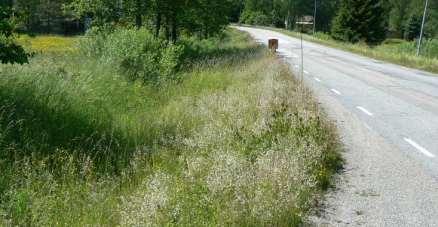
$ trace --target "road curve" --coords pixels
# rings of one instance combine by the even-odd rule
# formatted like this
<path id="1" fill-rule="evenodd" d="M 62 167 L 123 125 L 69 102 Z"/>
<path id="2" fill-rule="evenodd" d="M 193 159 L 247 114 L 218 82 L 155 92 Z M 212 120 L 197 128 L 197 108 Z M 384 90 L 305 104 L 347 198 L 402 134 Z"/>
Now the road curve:
<path id="1" fill-rule="evenodd" d="M 344 156 L 346 160 L 345 173 L 340 178 L 337 188 L 327 196 L 323 211 L 309 220 L 319 226 L 438 226 L 438 75 L 391 64 L 313 43 L 304 41 L 304 81 L 314 92 L 331 119 L 336 121 L 346 149 Z M 235 27 L 247 32 L 258 41 L 266 44 L 269 38 L 279 38 L 279 53 L 298 75 L 301 70 L 300 40 L 273 31 L 246 27 Z"/>

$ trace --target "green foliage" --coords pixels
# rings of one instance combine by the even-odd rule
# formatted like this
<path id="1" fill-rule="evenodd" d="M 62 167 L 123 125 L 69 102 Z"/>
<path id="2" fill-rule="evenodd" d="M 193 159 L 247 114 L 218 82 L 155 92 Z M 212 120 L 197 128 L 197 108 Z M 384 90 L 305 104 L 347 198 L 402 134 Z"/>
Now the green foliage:
<path id="1" fill-rule="evenodd" d="M 4 64 L 10 63 L 12 64 L 17 63 L 21 64 L 28 63 L 28 58 L 29 56 L 20 45 L 15 44 L 12 36 L 13 28 L 9 22 L 10 14 L 10 9 L 0 6 L 0 51 L 1 49 L 0 56 L 0 62 Z"/>
<path id="2" fill-rule="evenodd" d="M 188 33 L 197 35 L 203 38 L 207 38 L 216 35 L 221 32 L 229 22 L 229 16 L 232 12 L 232 7 L 236 6 L 233 0 L 222 1 L 224 0 L 197 0 L 193 1 L 173 0 L 153 0 L 149 1 L 141 0 L 125 0 L 122 5 L 119 1 L 105 0 L 94 1 L 82 0 L 75 0 L 68 5 L 68 9 L 72 10 L 78 18 L 86 16 L 93 18 L 94 25 L 102 26 L 109 23 L 116 24 L 122 24 L 134 22 L 138 29 L 143 25 L 143 19 L 149 19 L 153 24 L 153 29 L 156 37 L 163 37 L 174 42 L 178 40 L 181 33 Z"/>
<path id="3" fill-rule="evenodd" d="M 183 51 L 183 47 L 178 45 L 170 44 L 163 40 L 157 39 L 145 29 L 136 30 L 134 29 L 116 29 L 115 31 L 109 32 L 91 32 L 82 43 L 81 48 L 81 52 L 86 55 L 94 57 L 105 63 L 109 63 L 118 67 L 122 74 L 127 76 L 131 81 L 140 80 L 146 83 L 152 83 L 156 84 L 174 75 L 179 68 L 181 63 L 181 56 Z"/>
<path id="4" fill-rule="evenodd" d="M 272 25 L 272 21 L 270 17 L 269 19 L 269 16 L 261 12 L 259 12 L 245 11 L 242 15 L 240 20 L 246 24 L 255 25 L 267 26 Z"/>
<path id="5" fill-rule="evenodd" d="M 385 40 L 387 33 L 387 25 L 388 17 L 387 19 L 385 8 L 382 0 L 343 0 L 338 13 L 334 20 L 331 33 L 333 37 L 338 40 L 346 41 L 355 43 L 360 41 L 364 41 L 368 44 L 373 45 L 378 44 Z"/>
<path id="6" fill-rule="evenodd" d="M 147 29 L 125 29 L 117 28 L 114 30 L 103 30 L 95 29 L 89 32 L 87 36 L 80 42 L 80 53 L 100 60 L 105 64 L 110 63 L 118 69 L 121 74 L 125 76 L 131 81 L 139 80 L 143 82 L 157 85 L 168 80 L 178 80 L 178 71 L 185 69 L 189 69 L 192 64 L 207 57 L 212 58 L 219 57 L 224 54 L 245 54 L 244 48 L 240 49 L 235 44 L 229 45 L 229 37 L 225 35 L 213 37 L 206 39 L 201 39 L 194 37 L 183 37 L 176 43 L 171 43 L 165 40 L 155 38 Z"/>
<path id="7" fill-rule="evenodd" d="M 8 64 L 8 63 L 12 64 L 17 63 L 21 64 L 28 63 L 28 58 L 29 56 L 21 46 L 14 43 L 11 39 L 12 38 L 7 38 L 4 36 L 0 35 L 0 62 L 4 64 Z"/>
<path id="8" fill-rule="evenodd" d="M 65 5 L 66 9 L 70 10 L 78 18 L 85 17 L 85 16 L 93 18 L 93 24 L 99 26 L 105 25 L 105 23 L 118 22 L 122 16 L 123 10 L 121 3 L 121 1 L 105 0 L 95 0 L 91 1 L 85 0 L 74 0 L 70 3 Z"/>
<path id="9" fill-rule="evenodd" d="M 417 15 L 411 15 L 406 25 L 405 29 L 404 38 L 407 40 L 411 41 L 419 37 L 421 29 L 422 17 Z"/>
<path id="10" fill-rule="evenodd" d="M 25 31 L 31 33 L 61 33 L 70 34 L 74 31 L 69 32 L 67 29 L 69 23 L 72 23 L 72 19 L 73 19 L 69 13 L 63 11 L 63 5 L 69 2 L 71 0 L 14 0 L 15 19 L 18 25 L 18 27 L 21 31 Z M 79 30 L 76 24 L 72 28 Z"/>
<path id="11" fill-rule="evenodd" d="M 407 18 L 409 18 L 410 8 L 409 8 L 411 4 L 412 0 L 390 0 L 389 2 L 390 8 L 389 21 L 390 31 L 395 34 L 397 38 L 403 38 L 405 33 L 405 26 Z"/>
<path id="12" fill-rule="evenodd" d="M 6 37 L 8 37 L 12 36 L 13 28 L 13 26 L 11 25 L 9 20 L 11 12 L 9 8 L 0 6 L 0 34 Z"/>
<path id="13" fill-rule="evenodd" d="M 295 23 L 297 19 L 305 15 L 314 15 L 314 1 L 298 0 L 276 0 L 272 1 L 260 0 L 246 0 L 244 10 L 240 18 L 241 23 L 269 26 L 273 26 L 283 28 L 287 25 L 287 29 L 292 29 L 295 27 Z M 336 12 L 338 1 L 339 0 L 327 1 L 316 0 L 317 8 L 317 21 L 316 28 L 320 31 L 329 31 L 331 20 Z"/>

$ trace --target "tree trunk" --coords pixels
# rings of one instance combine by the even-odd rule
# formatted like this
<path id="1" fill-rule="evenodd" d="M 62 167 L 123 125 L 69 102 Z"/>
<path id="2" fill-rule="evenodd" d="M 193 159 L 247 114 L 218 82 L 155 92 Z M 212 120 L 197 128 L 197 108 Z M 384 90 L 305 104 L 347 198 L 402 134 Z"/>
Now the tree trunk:
<path id="1" fill-rule="evenodd" d="M 47 28 L 46 29 L 47 33 L 51 33 L 52 29 L 51 28 L 51 16 L 49 11 L 47 11 L 46 17 L 47 21 L 47 25 L 46 23 Z"/>
<path id="2" fill-rule="evenodd" d="M 157 12 L 157 15 L 155 25 L 155 37 L 158 38 L 160 33 L 161 28 L 161 24 L 162 18 L 161 12 Z"/>
<path id="3" fill-rule="evenodd" d="M 142 17 L 142 9 L 141 5 L 142 6 L 140 1 L 142 0 L 136 0 L 136 14 L 135 18 L 136 24 L 137 29 L 140 29 L 141 28 L 143 24 Z"/>
<path id="4" fill-rule="evenodd" d="M 178 26 L 177 21 L 175 16 L 173 16 L 172 19 L 172 29 L 171 34 L 172 42 L 175 43 L 178 39 Z"/>
<path id="5" fill-rule="evenodd" d="M 207 39 L 209 35 L 208 26 L 209 25 L 204 25 L 204 38 Z"/>
<path id="6" fill-rule="evenodd" d="M 136 18 L 136 25 L 137 29 L 140 29 L 142 26 L 142 18 L 141 14 L 137 13 Z"/>
<path id="7" fill-rule="evenodd" d="M 165 37 L 168 42 L 170 39 L 170 26 L 171 26 L 168 18 L 166 16 L 165 19 Z"/>

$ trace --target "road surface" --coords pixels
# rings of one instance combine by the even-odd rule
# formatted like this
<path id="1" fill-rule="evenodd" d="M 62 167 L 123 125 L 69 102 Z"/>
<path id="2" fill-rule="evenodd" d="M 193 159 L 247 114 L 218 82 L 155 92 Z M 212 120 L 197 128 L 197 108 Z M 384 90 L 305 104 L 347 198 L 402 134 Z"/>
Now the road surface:
<path id="1" fill-rule="evenodd" d="M 312 217 L 310 221 L 319 226 L 438 226 L 438 75 L 383 62 L 343 51 L 304 41 L 304 82 L 311 88 L 329 116 L 336 121 L 346 149 L 344 156 L 346 160 L 345 173 L 340 177 L 337 188 L 329 193 L 321 213 Z M 236 27 L 247 32 L 258 41 L 266 44 L 269 38 L 279 38 L 279 53 L 291 66 L 297 76 L 301 70 L 300 40 L 268 30 L 244 27 Z"/>

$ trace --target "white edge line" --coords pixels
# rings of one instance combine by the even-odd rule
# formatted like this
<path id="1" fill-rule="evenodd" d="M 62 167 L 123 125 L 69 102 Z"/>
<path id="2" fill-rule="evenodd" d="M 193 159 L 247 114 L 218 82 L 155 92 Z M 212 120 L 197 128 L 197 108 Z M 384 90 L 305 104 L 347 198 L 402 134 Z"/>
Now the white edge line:
<path id="1" fill-rule="evenodd" d="M 366 114 L 370 116 L 371 116 L 375 115 L 363 107 L 359 106 L 355 107 L 360 110 Z"/>
<path id="2" fill-rule="evenodd" d="M 404 138 L 405 141 L 422 153 L 427 156 L 431 158 L 435 158 L 435 155 L 430 152 L 411 139 L 409 138 Z"/>
<path id="3" fill-rule="evenodd" d="M 338 95 L 341 95 L 341 91 L 340 93 L 339 91 L 335 89 L 331 89 L 332 92 Z"/>

